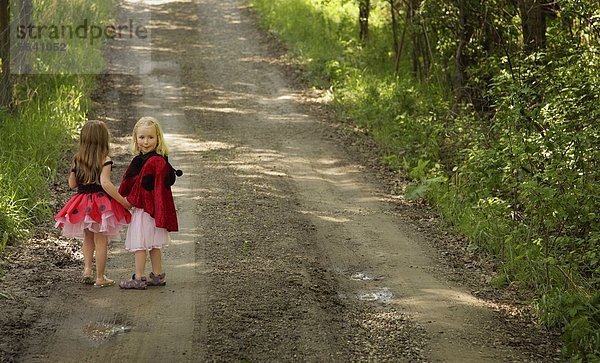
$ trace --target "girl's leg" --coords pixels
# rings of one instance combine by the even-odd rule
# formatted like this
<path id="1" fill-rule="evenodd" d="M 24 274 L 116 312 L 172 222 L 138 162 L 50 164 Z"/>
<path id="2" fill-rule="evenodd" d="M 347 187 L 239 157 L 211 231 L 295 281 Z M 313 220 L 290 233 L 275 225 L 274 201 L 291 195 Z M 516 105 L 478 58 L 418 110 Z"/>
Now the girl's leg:
<path id="1" fill-rule="evenodd" d="M 105 272 L 108 250 L 108 239 L 104 234 L 100 233 L 94 233 L 95 251 L 96 249 L 96 285 L 105 285 L 114 281 L 105 278 Z"/>
<path id="2" fill-rule="evenodd" d="M 162 269 L 162 260 L 161 249 L 157 248 L 152 248 L 149 253 L 152 266 L 152 271 L 155 275 L 159 275 L 163 272 Z"/>
<path id="3" fill-rule="evenodd" d="M 166 278 L 165 274 L 162 269 L 162 259 L 161 250 L 158 248 L 154 248 L 150 250 L 150 257 L 152 265 L 152 271 L 149 276 L 149 279 L 147 283 L 150 286 L 164 286 L 166 283 Z"/>
<path id="4" fill-rule="evenodd" d="M 92 277 L 93 273 L 93 259 L 95 247 L 94 240 L 94 233 L 87 229 L 84 229 L 84 237 L 82 247 L 82 251 L 84 258 L 84 278 L 88 276 Z"/>
<path id="5" fill-rule="evenodd" d="M 147 288 L 146 280 L 142 280 L 145 268 L 146 260 L 146 250 L 134 250 L 135 268 L 135 273 L 131 279 L 124 281 L 120 281 L 119 287 L 123 289 L 135 289 L 142 290 Z"/>
<path id="6" fill-rule="evenodd" d="M 136 280 L 140 280 L 144 274 L 146 261 L 146 251 L 144 250 L 138 250 L 136 251 L 135 252 L 135 278 Z"/>

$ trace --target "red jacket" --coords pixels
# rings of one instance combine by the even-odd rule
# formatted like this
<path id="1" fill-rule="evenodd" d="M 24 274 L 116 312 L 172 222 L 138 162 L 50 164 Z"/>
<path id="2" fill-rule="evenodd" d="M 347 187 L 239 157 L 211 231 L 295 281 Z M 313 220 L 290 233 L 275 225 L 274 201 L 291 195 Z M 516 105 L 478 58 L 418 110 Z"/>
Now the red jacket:
<path id="1" fill-rule="evenodd" d="M 178 231 L 178 225 L 176 211 L 170 185 L 174 185 L 176 172 L 168 162 L 167 158 L 154 152 L 145 154 L 141 154 L 135 157 L 129 165 L 118 190 L 121 195 L 125 197 L 134 207 L 142 209 L 153 217 L 155 220 L 156 227 L 168 229 L 166 231 Z M 181 171 L 177 171 L 177 175 L 181 175 Z"/>

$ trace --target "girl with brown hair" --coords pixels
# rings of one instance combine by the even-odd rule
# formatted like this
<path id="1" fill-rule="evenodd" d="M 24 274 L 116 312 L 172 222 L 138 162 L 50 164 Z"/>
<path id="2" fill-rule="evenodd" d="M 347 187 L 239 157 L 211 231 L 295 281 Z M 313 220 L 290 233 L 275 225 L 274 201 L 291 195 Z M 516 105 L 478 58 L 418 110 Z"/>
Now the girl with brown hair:
<path id="1" fill-rule="evenodd" d="M 78 150 L 73 159 L 68 181 L 70 189 L 77 189 L 77 192 L 55 216 L 56 226 L 62 229 L 62 236 L 83 239 L 82 251 L 84 256 L 84 262 L 83 283 L 92 284 L 97 287 L 104 287 L 114 285 L 114 281 L 109 279 L 105 275 L 105 269 L 108 251 L 108 240 L 118 238 L 120 227 L 130 222 L 131 216 L 128 210 L 133 206 L 122 196 L 118 192 L 111 180 L 112 161 L 109 156 L 109 147 L 110 133 L 104 122 L 93 120 L 85 123 L 81 130 Z M 96 260 L 96 274 L 94 279 L 93 272 L 94 251 Z"/>

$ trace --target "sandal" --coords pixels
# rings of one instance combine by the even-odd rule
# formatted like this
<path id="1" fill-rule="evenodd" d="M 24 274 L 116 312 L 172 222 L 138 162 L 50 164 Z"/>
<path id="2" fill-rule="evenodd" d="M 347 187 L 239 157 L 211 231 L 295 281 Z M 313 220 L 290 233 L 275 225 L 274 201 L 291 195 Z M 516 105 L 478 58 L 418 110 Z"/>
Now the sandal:
<path id="1" fill-rule="evenodd" d="M 94 271 L 92 270 L 86 270 L 83 272 L 83 276 L 81 278 L 81 283 L 88 285 L 93 285 L 96 281 L 96 279 L 94 277 Z"/>
<path id="2" fill-rule="evenodd" d="M 95 278 L 92 276 L 83 276 L 81 280 L 82 283 L 84 284 L 91 285 L 95 284 Z"/>
<path id="3" fill-rule="evenodd" d="M 106 276 L 103 276 L 103 282 L 100 283 L 96 282 L 92 285 L 95 287 L 99 287 L 99 288 L 112 286 L 116 283 L 114 282 L 116 281 L 108 279 Z"/>
<path id="4" fill-rule="evenodd" d="M 158 275 L 157 275 L 152 272 L 151 272 L 149 276 L 149 281 L 146 282 L 147 286 L 165 286 L 166 284 L 166 275 L 164 272 Z"/>
<path id="5" fill-rule="evenodd" d="M 126 281 L 121 281 L 119 285 L 120 289 L 134 289 L 143 290 L 147 288 L 146 280 L 143 276 L 140 280 L 135 280 L 135 274 L 133 274 L 131 279 Z"/>

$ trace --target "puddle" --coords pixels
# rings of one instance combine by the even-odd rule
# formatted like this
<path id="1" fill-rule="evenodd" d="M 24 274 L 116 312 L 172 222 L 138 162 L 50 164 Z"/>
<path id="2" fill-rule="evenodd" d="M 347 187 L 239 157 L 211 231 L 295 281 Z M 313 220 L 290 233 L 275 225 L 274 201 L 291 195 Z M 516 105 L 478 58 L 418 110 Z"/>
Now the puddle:
<path id="1" fill-rule="evenodd" d="M 83 331 L 84 335 L 94 341 L 98 341 L 106 339 L 116 335 L 123 334 L 131 330 L 131 326 L 124 325 L 115 323 L 105 322 L 91 322 L 83 326 Z"/>
<path id="2" fill-rule="evenodd" d="M 362 301 L 369 301 L 373 302 L 377 301 L 382 302 L 388 302 L 392 299 L 393 295 L 391 291 L 387 288 L 382 288 L 382 289 L 370 292 L 362 293 L 358 295 L 358 299 Z"/>

